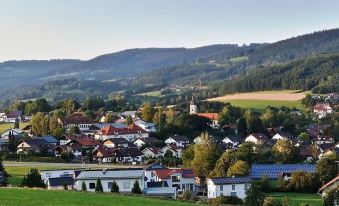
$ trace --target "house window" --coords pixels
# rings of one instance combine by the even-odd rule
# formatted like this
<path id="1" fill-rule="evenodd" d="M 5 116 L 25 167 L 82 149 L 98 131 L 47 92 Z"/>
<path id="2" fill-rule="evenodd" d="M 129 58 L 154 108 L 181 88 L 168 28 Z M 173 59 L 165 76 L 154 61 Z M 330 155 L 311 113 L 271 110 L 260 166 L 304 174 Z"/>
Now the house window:
<path id="1" fill-rule="evenodd" d="M 172 182 L 180 182 L 180 176 L 172 176 Z"/>
<path id="2" fill-rule="evenodd" d="M 182 184 L 182 189 L 185 190 L 185 184 Z"/>
<path id="3" fill-rule="evenodd" d="M 223 196 L 223 193 L 220 193 L 220 196 Z"/>
<path id="4" fill-rule="evenodd" d="M 111 190 L 113 183 L 114 182 L 108 182 L 108 189 Z"/>
<path id="5" fill-rule="evenodd" d="M 151 172 L 151 177 L 154 177 L 154 172 Z"/>
<path id="6" fill-rule="evenodd" d="M 232 190 L 235 190 L 235 185 L 232 185 Z"/>
<path id="7" fill-rule="evenodd" d="M 51 173 L 46 173 L 46 177 L 48 178 L 51 177 Z"/>
<path id="8" fill-rule="evenodd" d="M 130 189 L 130 182 L 123 182 L 123 185 L 124 189 Z"/>
<path id="9" fill-rule="evenodd" d="M 180 189 L 180 184 L 172 184 L 172 187 L 177 187 L 175 188 Z"/>
<path id="10" fill-rule="evenodd" d="M 89 189 L 95 189 L 95 183 L 89 183 Z"/>
<path id="11" fill-rule="evenodd" d="M 237 196 L 237 193 L 235 192 L 231 192 L 230 195 L 233 196 Z"/>
<path id="12" fill-rule="evenodd" d="M 220 191 L 223 191 L 223 185 L 220 185 Z"/>
<path id="13" fill-rule="evenodd" d="M 190 184 L 190 190 L 193 191 L 193 184 Z"/>

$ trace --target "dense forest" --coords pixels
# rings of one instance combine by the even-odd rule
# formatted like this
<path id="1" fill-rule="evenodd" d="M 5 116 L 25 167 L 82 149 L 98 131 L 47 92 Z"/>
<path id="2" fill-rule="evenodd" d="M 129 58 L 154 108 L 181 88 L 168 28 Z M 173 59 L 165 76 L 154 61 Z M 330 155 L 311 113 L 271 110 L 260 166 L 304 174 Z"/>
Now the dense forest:
<path id="1" fill-rule="evenodd" d="M 338 82 L 339 78 L 339 55 L 335 54 L 336 55 L 321 55 L 291 62 L 291 63 L 269 67 L 261 67 L 250 71 L 245 75 L 238 77 L 231 81 L 227 81 L 215 85 L 213 90 L 217 90 L 219 95 L 238 92 L 246 92 L 283 89 L 304 90 L 311 90 L 316 93 L 339 92 L 339 86 Z"/>

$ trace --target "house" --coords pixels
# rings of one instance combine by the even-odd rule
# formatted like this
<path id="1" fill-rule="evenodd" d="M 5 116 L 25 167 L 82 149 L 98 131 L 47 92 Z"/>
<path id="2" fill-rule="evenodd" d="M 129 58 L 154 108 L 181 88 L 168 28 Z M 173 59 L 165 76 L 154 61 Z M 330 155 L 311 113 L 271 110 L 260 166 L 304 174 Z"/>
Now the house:
<path id="1" fill-rule="evenodd" d="M 75 174 L 75 171 L 72 169 L 59 169 L 57 170 L 42 170 L 40 173 L 41 177 L 45 184 L 47 184 L 49 178 L 58 178 L 71 177 L 73 178 Z"/>
<path id="2" fill-rule="evenodd" d="M 45 153 L 51 152 L 51 148 L 49 143 L 43 139 L 39 138 L 35 138 L 33 139 L 25 139 L 20 142 L 17 146 L 17 153 L 20 154 L 28 154 L 29 152 L 34 153 L 42 153 L 47 152 Z"/>
<path id="3" fill-rule="evenodd" d="M 120 112 L 119 116 L 124 119 L 128 118 L 127 117 L 127 116 L 131 116 L 133 120 L 134 119 L 137 117 L 137 111 L 125 111 L 121 113 Z"/>
<path id="4" fill-rule="evenodd" d="M 311 141 L 314 145 L 315 144 L 319 145 L 324 144 L 334 144 L 334 142 L 335 142 L 333 137 L 328 135 L 317 135 L 317 137 L 312 138 Z"/>
<path id="5" fill-rule="evenodd" d="M 250 177 L 253 179 L 259 179 L 265 176 L 269 179 L 278 179 L 283 174 L 290 174 L 297 171 L 303 171 L 308 173 L 312 173 L 316 171 L 316 165 L 314 164 L 308 164 L 304 163 L 306 164 L 254 164 L 251 166 Z"/>
<path id="6" fill-rule="evenodd" d="M 251 142 L 255 144 L 262 144 L 266 143 L 269 139 L 265 134 L 261 133 L 253 133 L 249 135 L 245 138 L 245 142 Z"/>
<path id="7" fill-rule="evenodd" d="M 169 151 L 171 152 L 173 157 L 176 157 L 180 158 L 182 157 L 182 153 L 184 149 L 184 147 L 178 146 L 174 144 L 170 144 L 165 146 L 161 149 L 162 156 L 164 156 L 168 150 Z"/>
<path id="8" fill-rule="evenodd" d="M 136 139 L 133 143 L 134 144 L 138 147 L 140 148 L 141 147 L 146 144 L 151 145 L 156 142 L 158 142 L 158 140 L 156 138 L 152 137 L 148 137 L 146 138 L 140 138 Z"/>
<path id="9" fill-rule="evenodd" d="M 160 168 L 162 169 L 155 169 L 153 172 L 154 178 L 154 182 L 166 182 L 169 187 L 173 187 L 177 189 L 180 192 L 188 190 L 190 191 L 194 191 L 195 187 L 194 185 L 194 181 L 195 175 L 193 170 L 191 169 L 172 169 L 164 168 L 166 169 Z"/>
<path id="10" fill-rule="evenodd" d="M 19 111 L 14 111 L 7 113 L 9 114 L 1 113 L 0 114 L 0 122 L 13 123 L 17 121 L 21 122 L 22 120 L 22 111 L 18 110 Z"/>
<path id="11" fill-rule="evenodd" d="M 56 146 L 59 145 L 59 139 L 58 141 L 55 137 L 51 136 L 44 136 L 40 138 L 43 139 L 48 143 L 48 144 Z"/>
<path id="12" fill-rule="evenodd" d="M 98 162 L 101 163 L 108 163 L 113 162 L 114 156 L 114 149 L 105 147 L 106 146 L 99 146 L 93 151 L 92 156 L 93 160 Z"/>
<path id="13" fill-rule="evenodd" d="M 9 135 L 12 134 L 13 134 L 15 141 L 16 142 L 17 142 L 23 139 L 24 137 L 23 131 L 19 129 L 8 129 L 6 130 L 0 134 L 0 151 L 7 151 L 8 149 L 9 139 Z"/>
<path id="14" fill-rule="evenodd" d="M 156 128 L 154 124 L 155 123 L 146 122 L 142 120 L 138 120 L 133 123 L 138 126 L 148 132 L 156 132 Z"/>
<path id="15" fill-rule="evenodd" d="M 166 145 L 175 144 L 176 146 L 185 147 L 189 146 L 191 142 L 190 139 L 189 140 L 186 136 L 180 135 L 175 135 L 171 137 L 169 137 L 169 138 L 165 140 Z"/>
<path id="16" fill-rule="evenodd" d="M 276 134 L 272 136 L 272 139 L 277 140 L 289 140 L 293 141 L 297 138 L 295 136 L 288 132 L 277 132 Z"/>
<path id="17" fill-rule="evenodd" d="M 226 137 L 221 141 L 226 144 L 231 144 L 233 148 L 237 146 L 242 143 L 243 139 L 241 136 L 235 135 L 230 135 Z"/>
<path id="18" fill-rule="evenodd" d="M 113 138 L 109 139 L 105 139 L 107 140 L 103 141 L 103 145 L 109 148 L 116 148 L 114 149 L 123 148 L 136 148 L 137 146 L 131 142 L 130 142 L 124 138 Z"/>
<path id="19" fill-rule="evenodd" d="M 86 117 L 82 116 L 71 116 L 67 117 L 61 118 L 58 119 L 58 123 L 64 127 L 68 130 L 74 126 L 77 126 L 80 130 L 80 131 L 84 132 L 88 131 L 90 126 L 93 124 L 93 121 L 90 119 Z"/>
<path id="20" fill-rule="evenodd" d="M 141 163 L 143 160 L 143 153 L 137 148 L 119 148 L 121 149 L 116 149 L 114 152 L 114 157 L 116 157 L 115 161 L 117 162 L 124 163 L 130 163 L 134 164 L 138 162 L 139 163 Z"/>
<path id="21" fill-rule="evenodd" d="M 72 190 L 74 185 L 74 181 L 73 177 L 57 177 L 55 178 L 48 178 L 47 183 L 47 189 L 54 190 L 65 190 L 65 186 L 67 189 L 68 190 Z"/>
<path id="22" fill-rule="evenodd" d="M 318 191 L 318 193 L 322 195 L 323 199 L 327 194 L 328 192 L 336 188 L 338 188 L 339 184 L 339 175 L 321 187 Z"/>
<path id="23" fill-rule="evenodd" d="M 143 129 L 134 124 L 127 126 L 128 125 L 119 124 L 119 126 L 114 125 L 110 124 L 101 129 L 101 130 L 96 136 L 95 134 L 95 138 L 99 140 L 103 140 L 115 138 L 124 138 L 129 141 L 133 141 L 137 139 L 138 138 L 145 138 L 149 137 L 149 133 Z"/>
<path id="24" fill-rule="evenodd" d="M 135 181 L 138 181 L 140 189 L 143 190 L 144 188 L 144 184 L 143 180 L 144 176 L 144 172 L 142 168 L 126 168 L 122 169 L 113 169 L 93 170 L 89 170 L 81 171 L 79 175 L 77 176 L 75 186 L 75 190 L 82 190 L 82 184 L 85 183 L 86 185 L 87 191 L 91 192 L 95 192 L 96 183 L 99 178 L 103 188 L 103 192 L 110 192 L 113 182 L 115 181 L 119 187 L 119 191 L 123 193 L 131 193 L 132 188 Z"/>
<path id="25" fill-rule="evenodd" d="M 306 160 L 308 162 L 312 162 L 314 160 L 313 153 L 311 145 L 300 145 L 299 148 L 299 156 L 302 160 Z"/>
<path id="26" fill-rule="evenodd" d="M 333 111 L 333 110 L 330 105 L 329 103 L 316 103 L 316 104 L 313 108 L 313 112 L 316 114 L 319 119 L 326 117 L 327 115 L 332 113 Z"/>
<path id="27" fill-rule="evenodd" d="M 144 157 L 149 158 L 157 158 L 161 156 L 162 156 L 162 154 L 161 149 L 158 148 L 153 146 L 149 146 L 142 150 L 142 152 L 144 156 Z"/>
<path id="28" fill-rule="evenodd" d="M 251 179 L 248 177 L 223 177 L 219 178 L 211 178 L 207 180 L 208 198 L 209 199 L 218 198 L 216 197 L 223 196 L 235 196 L 241 199 L 245 199 L 246 197 L 246 191 L 249 186 Z"/>

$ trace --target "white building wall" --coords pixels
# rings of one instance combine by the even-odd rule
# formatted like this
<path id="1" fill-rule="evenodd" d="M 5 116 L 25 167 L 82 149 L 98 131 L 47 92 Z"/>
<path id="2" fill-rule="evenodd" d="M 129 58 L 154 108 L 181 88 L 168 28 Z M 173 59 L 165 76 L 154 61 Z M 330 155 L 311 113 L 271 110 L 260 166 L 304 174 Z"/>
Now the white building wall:
<path id="1" fill-rule="evenodd" d="M 103 187 L 103 191 L 106 192 L 110 192 L 111 188 L 108 187 L 108 184 L 113 182 L 114 181 L 118 184 L 119 188 L 119 192 L 130 193 L 133 187 L 135 180 L 136 179 L 114 179 L 106 180 L 101 180 L 101 182 Z M 85 182 L 87 189 L 87 191 L 94 192 L 95 192 L 95 186 L 94 188 L 90 188 L 90 183 L 94 183 L 96 185 L 97 180 L 77 180 L 75 184 L 75 189 L 80 191 L 82 188 L 82 182 Z M 140 178 L 136 180 L 139 182 L 139 186 L 141 190 L 142 192 L 144 188 L 144 187 L 143 183 Z"/>
<path id="2" fill-rule="evenodd" d="M 47 180 L 50 178 L 57 178 L 63 176 L 68 175 L 72 177 L 74 176 L 74 170 L 47 170 L 49 171 L 45 170 L 47 171 L 42 171 L 40 172 L 42 180 L 47 184 Z"/>
<path id="3" fill-rule="evenodd" d="M 225 196 L 232 196 L 235 191 L 235 196 L 237 196 L 239 198 L 244 199 L 246 196 L 246 184 L 234 184 L 234 189 L 233 191 L 232 184 L 220 185 L 214 185 L 209 179 L 208 184 L 208 197 L 209 199 L 218 197 L 222 195 Z M 222 189 L 221 191 L 221 187 L 222 185 Z"/>

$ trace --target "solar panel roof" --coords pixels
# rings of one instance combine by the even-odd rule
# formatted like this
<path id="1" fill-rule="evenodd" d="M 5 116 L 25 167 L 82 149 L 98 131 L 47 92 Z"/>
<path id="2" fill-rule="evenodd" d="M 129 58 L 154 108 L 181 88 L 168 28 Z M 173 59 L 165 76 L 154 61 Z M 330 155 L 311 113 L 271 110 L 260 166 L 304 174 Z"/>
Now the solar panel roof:
<path id="1" fill-rule="evenodd" d="M 251 168 L 251 170 L 250 174 L 251 178 L 258 179 L 264 176 L 266 176 L 270 179 L 278 179 L 282 173 L 291 173 L 297 171 L 301 171 L 308 172 L 310 173 L 315 172 L 315 165 L 313 164 L 253 164 Z"/>

